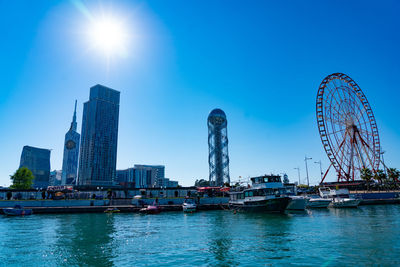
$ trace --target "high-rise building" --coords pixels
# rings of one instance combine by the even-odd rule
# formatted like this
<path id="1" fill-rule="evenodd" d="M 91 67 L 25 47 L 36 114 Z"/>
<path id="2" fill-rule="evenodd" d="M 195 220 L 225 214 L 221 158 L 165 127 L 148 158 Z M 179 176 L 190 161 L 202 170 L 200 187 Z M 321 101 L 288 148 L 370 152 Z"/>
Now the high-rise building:
<path id="1" fill-rule="evenodd" d="M 113 185 L 116 177 L 117 143 L 119 114 L 120 92 L 101 85 L 96 85 L 90 88 L 90 98 L 88 102 L 84 103 L 82 122 L 80 157 L 79 163 L 78 182 L 79 185 L 106 186 Z"/>
<path id="2" fill-rule="evenodd" d="M 65 135 L 64 150 L 63 159 L 62 174 L 62 178 L 61 185 L 71 185 L 76 184 L 77 178 L 78 159 L 79 153 L 80 135 L 77 131 L 76 112 L 77 101 L 75 101 L 75 107 L 72 122 L 69 131 Z"/>
<path id="3" fill-rule="evenodd" d="M 158 183 L 160 178 L 165 178 L 165 166 L 161 165 L 140 165 L 134 164 L 134 168 L 135 188 L 142 188 L 159 187 Z"/>
<path id="4" fill-rule="evenodd" d="M 34 177 L 33 184 L 33 188 L 45 188 L 49 185 L 50 169 L 50 155 L 51 151 L 48 149 L 44 149 L 28 146 L 24 146 L 22 151 L 20 163 L 20 167 L 26 167 L 32 171 Z"/>
<path id="5" fill-rule="evenodd" d="M 225 183 L 230 183 L 229 168 L 228 144 L 227 129 L 227 121 L 225 113 L 220 109 L 215 109 L 210 112 L 207 120 L 208 128 L 209 161 L 209 177 L 210 185 L 217 186 L 221 186 Z"/>

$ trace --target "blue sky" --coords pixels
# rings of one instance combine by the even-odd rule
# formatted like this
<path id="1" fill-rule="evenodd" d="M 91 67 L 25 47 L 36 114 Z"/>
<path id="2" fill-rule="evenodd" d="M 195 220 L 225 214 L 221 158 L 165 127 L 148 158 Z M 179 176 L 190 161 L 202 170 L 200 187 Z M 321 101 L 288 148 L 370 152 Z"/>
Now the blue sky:
<path id="1" fill-rule="evenodd" d="M 345 72 L 359 84 L 372 106 L 378 126 L 387 165 L 400 168 L 400 118 L 398 108 L 399 103 L 400 43 L 400 6 L 397 1 L 137 1 L 0 1 L 0 129 L 2 144 L 0 152 L 0 185 L 9 185 L 9 176 L 18 168 L 22 146 L 28 145 L 52 149 L 51 169 L 61 169 L 64 137 L 72 118 L 74 100 L 78 99 L 78 131 L 80 131 L 83 103 L 88 100 L 90 87 L 98 83 L 121 91 L 117 169 L 127 168 L 137 164 L 165 164 L 167 176 L 185 185 L 192 185 L 195 179 L 208 179 L 207 115 L 213 108 L 221 108 L 227 113 L 231 180 L 268 173 L 287 173 L 292 181 L 298 181 L 296 166 L 301 167 L 301 180 L 305 181 L 304 154 L 313 158 L 309 163 L 310 183 L 319 183 L 319 165 L 313 163 L 321 159 L 324 170 L 329 164 L 319 137 L 315 115 L 315 103 L 318 86 L 324 77 L 335 72 Z M 131 36 L 127 54 L 109 59 L 90 48 L 84 30 L 89 20 L 77 3 L 94 17 L 101 12 L 107 12 L 124 20 Z M 335 180 L 332 171 L 328 180 Z"/>

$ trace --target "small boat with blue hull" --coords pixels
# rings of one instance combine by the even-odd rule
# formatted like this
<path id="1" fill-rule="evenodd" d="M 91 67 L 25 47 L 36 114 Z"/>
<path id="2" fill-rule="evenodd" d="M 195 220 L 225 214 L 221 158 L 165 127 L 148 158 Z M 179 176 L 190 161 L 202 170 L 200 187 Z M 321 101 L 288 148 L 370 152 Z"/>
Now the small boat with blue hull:
<path id="1" fill-rule="evenodd" d="M 33 214 L 33 213 L 32 209 L 27 209 L 23 207 L 20 205 L 16 205 L 12 208 L 3 208 L 3 211 L 5 215 L 14 216 L 20 216 L 29 215 Z"/>
<path id="2" fill-rule="evenodd" d="M 281 181 L 281 177 L 276 175 L 264 175 L 266 176 L 255 177 L 251 178 L 252 186 L 247 188 L 239 188 L 238 190 L 230 192 L 229 206 L 231 209 L 255 212 L 284 212 L 288 205 L 291 199 L 286 195 L 286 191 Z"/>

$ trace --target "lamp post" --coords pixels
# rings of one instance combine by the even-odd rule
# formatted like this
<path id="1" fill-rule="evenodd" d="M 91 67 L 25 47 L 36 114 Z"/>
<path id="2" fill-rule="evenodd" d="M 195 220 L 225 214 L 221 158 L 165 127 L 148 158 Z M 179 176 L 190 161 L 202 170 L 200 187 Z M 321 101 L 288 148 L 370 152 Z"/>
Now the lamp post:
<path id="1" fill-rule="evenodd" d="M 383 156 L 385 152 L 386 151 L 383 151 L 379 153 L 382 155 L 382 161 L 384 166 L 384 170 L 387 177 L 387 170 L 384 160 L 384 156 Z"/>
<path id="2" fill-rule="evenodd" d="M 322 180 L 322 174 L 323 176 L 322 167 L 322 163 L 320 159 L 318 162 L 314 162 L 315 164 L 319 164 L 320 166 L 321 182 Z"/>
<path id="3" fill-rule="evenodd" d="M 306 155 L 305 157 L 305 164 L 306 168 L 307 182 L 308 188 L 309 186 L 309 180 L 308 169 L 307 160 L 311 160 L 313 158 L 310 157 L 309 159 Z"/>
<path id="4" fill-rule="evenodd" d="M 297 167 L 293 169 L 297 169 L 298 173 L 299 185 L 301 184 L 300 177 L 300 169 L 301 168 Z"/>

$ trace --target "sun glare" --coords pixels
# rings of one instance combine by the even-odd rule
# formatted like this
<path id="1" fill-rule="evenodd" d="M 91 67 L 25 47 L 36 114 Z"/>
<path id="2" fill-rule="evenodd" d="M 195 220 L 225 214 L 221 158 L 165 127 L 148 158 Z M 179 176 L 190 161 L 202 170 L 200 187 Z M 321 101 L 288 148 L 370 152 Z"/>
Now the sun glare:
<path id="1" fill-rule="evenodd" d="M 107 56 L 111 56 L 116 54 L 122 56 L 126 54 L 127 50 L 128 40 L 128 36 L 126 27 L 121 21 L 116 18 L 112 17 L 102 17 L 97 19 L 95 17 L 92 21 L 89 28 L 89 40 L 91 44 L 92 48 L 98 50 L 103 53 Z"/>

